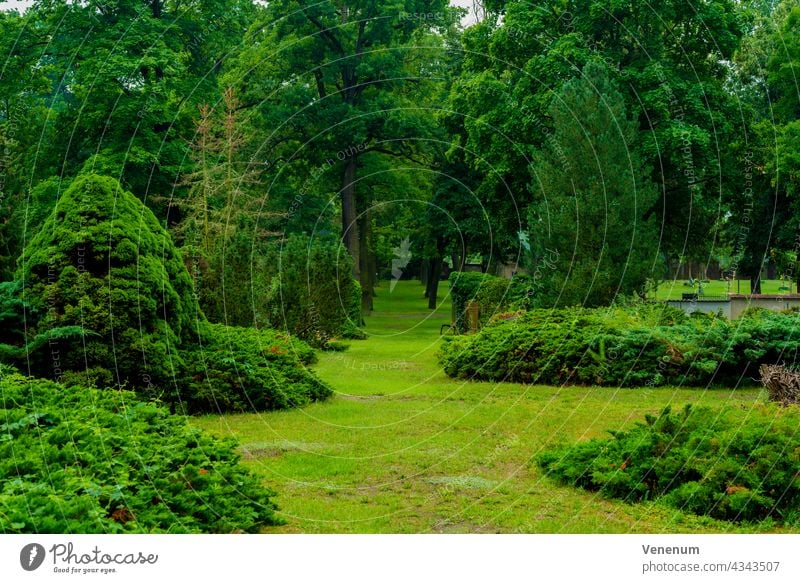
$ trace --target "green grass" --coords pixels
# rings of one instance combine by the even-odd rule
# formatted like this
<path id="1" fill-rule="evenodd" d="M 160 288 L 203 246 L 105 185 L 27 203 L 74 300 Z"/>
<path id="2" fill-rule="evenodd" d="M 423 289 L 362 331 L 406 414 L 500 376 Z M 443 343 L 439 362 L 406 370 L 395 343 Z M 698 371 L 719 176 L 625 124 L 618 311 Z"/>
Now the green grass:
<path id="1" fill-rule="evenodd" d="M 748 529 L 683 513 L 652 503 L 631 505 L 558 484 L 543 476 L 531 459 L 544 448 L 602 435 L 606 429 L 622 429 L 669 404 L 700 403 L 739 403 L 746 407 L 763 396 L 756 390 L 633 389 L 527 386 L 513 384 L 465 383 L 446 378 L 434 358 L 439 341 L 439 326 L 450 319 L 450 302 L 446 299 L 435 313 L 428 312 L 419 282 L 401 282 L 391 294 L 386 284 L 378 290 L 375 313 L 367 319 L 368 340 L 353 342 L 347 352 L 323 354 L 316 371 L 339 391 L 332 400 L 292 411 L 263 414 L 211 416 L 194 419 L 196 424 L 219 435 L 233 435 L 241 441 L 244 461 L 278 492 L 277 503 L 287 524 L 270 532 L 338 533 L 497 532 L 550 533 L 657 532 L 728 532 Z"/>
<path id="2" fill-rule="evenodd" d="M 661 283 L 656 291 L 649 294 L 654 300 L 680 300 L 683 293 L 695 293 L 698 289 L 696 284 L 694 288 L 689 286 L 687 280 L 669 280 Z M 736 280 L 728 282 L 713 280 L 708 283 L 702 285 L 704 294 L 712 296 L 723 296 L 729 293 L 739 293 L 746 294 L 750 293 L 750 280 Z M 783 282 L 779 280 L 762 280 L 762 294 L 778 294 L 797 293 L 795 282 Z M 787 289 L 780 289 L 785 286 L 791 288 L 791 292 Z"/>

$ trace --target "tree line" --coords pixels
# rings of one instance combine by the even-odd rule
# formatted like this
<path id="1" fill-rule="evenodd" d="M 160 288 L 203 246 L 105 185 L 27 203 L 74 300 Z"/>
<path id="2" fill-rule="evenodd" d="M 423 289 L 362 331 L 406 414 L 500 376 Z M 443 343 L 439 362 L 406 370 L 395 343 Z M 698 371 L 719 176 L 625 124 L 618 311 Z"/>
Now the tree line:
<path id="1" fill-rule="evenodd" d="M 291 239 L 293 261 L 303 261 L 299 240 L 329 249 L 308 254 L 339 264 L 359 283 L 363 311 L 370 311 L 380 279 L 390 279 L 396 251 L 407 238 L 413 259 L 406 272 L 428 274 L 426 292 L 433 307 L 444 263 L 458 271 L 469 258 L 490 271 L 503 264 L 538 273 L 541 303 L 605 305 L 619 295 L 646 295 L 676 262 L 716 263 L 750 279 L 756 293 L 766 261 L 796 280 L 800 151 L 800 3 L 796 0 L 609 2 L 604 0 L 484 1 L 479 21 L 462 24 L 464 13 L 444 0 L 327 1 L 283 0 L 259 3 L 248 0 L 40 0 L 23 12 L 0 13 L 0 280 L 13 279 L 22 250 L 75 178 L 88 172 L 113 177 L 149 207 L 172 234 L 201 286 L 200 301 L 210 320 L 251 324 L 258 297 L 275 298 L 275 267 Z M 312 268 L 292 267 L 299 281 Z"/>

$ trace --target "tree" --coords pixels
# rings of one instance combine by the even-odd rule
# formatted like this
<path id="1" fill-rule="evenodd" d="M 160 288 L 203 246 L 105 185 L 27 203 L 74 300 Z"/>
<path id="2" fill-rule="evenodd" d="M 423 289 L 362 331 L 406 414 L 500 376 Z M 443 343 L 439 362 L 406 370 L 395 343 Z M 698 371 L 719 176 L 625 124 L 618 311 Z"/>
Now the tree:
<path id="1" fill-rule="evenodd" d="M 623 96 L 610 80 L 603 63 L 590 62 L 584 68 L 581 77 L 570 80 L 556 93 L 549 111 L 554 123 L 553 140 L 536 159 L 534 169 L 536 182 L 541 191 L 538 204 L 531 206 L 529 231 L 535 262 L 549 263 L 539 269 L 541 279 L 536 300 L 541 306 L 568 305 L 608 305 L 619 295 L 642 294 L 658 255 L 658 241 L 652 219 L 644 217 L 658 195 L 647 176 L 636 149 L 637 126 L 628 117 Z"/>
<path id="2" fill-rule="evenodd" d="M 735 152 L 740 164 L 729 167 L 731 181 L 741 186 L 730 195 L 723 234 L 730 243 L 734 256 L 733 269 L 749 276 L 752 293 L 761 293 L 761 276 L 764 266 L 771 260 L 796 254 L 796 234 L 798 227 L 798 157 L 797 139 L 791 135 L 800 113 L 794 72 L 800 67 L 800 35 L 797 30 L 800 13 L 796 0 L 785 0 L 778 3 L 753 2 L 751 24 L 739 50 L 736 54 L 729 81 L 730 89 L 742 100 L 743 136 L 729 145 L 728 152 Z"/>
<path id="3" fill-rule="evenodd" d="M 455 17 L 445 0 L 392 0 L 312 3 L 301 0 L 278 0 L 267 4 L 265 19 L 249 32 L 248 46 L 239 58 L 238 72 L 243 94 L 262 108 L 267 125 L 272 131 L 270 145 L 287 145 L 287 156 L 275 151 L 283 170 L 300 160 L 307 177 L 310 170 L 315 184 L 320 177 L 326 186 L 310 185 L 315 192 L 334 192 L 340 205 L 342 242 L 353 259 L 353 275 L 361 281 L 365 310 L 371 309 L 372 283 L 366 266 L 373 261 L 359 257 L 375 248 L 368 243 L 369 230 L 360 217 L 369 206 L 368 187 L 362 195 L 362 172 L 370 157 L 383 156 L 407 161 L 424 162 L 419 153 L 423 139 L 433 131 L 432 115 L 415 99 L 424 96 L 441 50 L 440 44 L 430 45 L 426 32 L 436 29 L 444 30 L 453 25 Z M 305 188 L 300 206 L 315 205 Z"/>
<path id="4" fill-rule="evenodd" d="M 530 162 L 538 150 L 548 147 L 554 130 L 549 111 L 552 93 L 594 59 L 605 62 L 610 76 L 617 81 L 630 115 L 636 120 L 640 134 L 636 146 L 654 184 L 661 186 L 661 195 L 648 210 L 662 225 L 662 246 L 672 260 L 682 256 L 701 258 L 709 254 L 714 244 L 713 227 L 722 219 L 721 203 L 735 186 L 725 179 L 731 162 L 721 146 L 738 137 L 736 101 L 724 87 L 725 72 L 744 29 L 736 4 L 730 0 L 694 2 L 689 9 L 682 0 L 669 0 L 655 4 L 636 2 L 610 3 L 604 0 L 548 0 L 544 2 L 509 0 L 485 3 L 491 16 L 464 33 L 465 56 L 463 70 L 451 93 L 450 108 L 461 120 L 462 132 L 455 132 L 454 143 L 470 152 L 467 159 L 477 170 L 488 166 L 496 172 L 487 172 L 476 193 L 494 213 L 502 252 L 511 255 L 518 249 L 519 210 L 536 201 L 530 189 Z"/>

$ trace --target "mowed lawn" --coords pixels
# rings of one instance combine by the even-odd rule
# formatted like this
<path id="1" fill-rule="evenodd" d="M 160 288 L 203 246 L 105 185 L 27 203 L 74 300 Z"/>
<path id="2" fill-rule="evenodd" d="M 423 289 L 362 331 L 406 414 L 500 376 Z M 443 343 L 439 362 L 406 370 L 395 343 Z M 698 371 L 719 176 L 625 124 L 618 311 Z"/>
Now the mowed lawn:
<path id="1" fill-rule="evenodd" d="M 693 287 L 689 286 L 687 280 L 669 280 L 661 283 L 656 291 L 651 293 L 652 299 L 659 300 L 681 300 L 684 293 L 698 293 L 698 284 Z M 717 280 L 702 284 L 703 294 L 707 296 L 724 296 L 729 293 L 735 293 L 749 294 L 751 290 L 750 280 L 733 280 L 729 282 Z M 796 283 L 792 281 L 770 280 L 762 280 L 762 294 L 780 294 L 797 293 Z"/>
<path id="2" fill-rule="evenodd" d="M 391 293 L 387 284 L 379 288 L 375 311 L 367 320 L 368 340 L 352 342 L 347 352 L 323 354 L 316 369 L 338 392 L 332 400 L 289 412 L 201 417 L 193 422 L 219 435 L 235 436 L 242 444 L 243 459 L 278 493 L 276 501 L 287 524 L 268 532 L 337 533 L 472 533 L 503 532 L 540 533 L 713 532 L 775 530 L 769 527 L 747 528 L 682 513 L 657 504 L 628 504 L 557 484 L 543 475 L 531 459 L 545 448 L 603 435 L 605 430 L 625 428 L 667 405 L 679 407 L 688 402 L 716 405 L 731 403 L 747 407 L 764 396 L 757 390 L 626 389 L 532 386 L 454 381 L 443 374 L 436 361 L 440 324 L 449 322 L 451 306 L 447 297 L 436 312 L 427 311 L 420 283 L 400 282 Z"/>

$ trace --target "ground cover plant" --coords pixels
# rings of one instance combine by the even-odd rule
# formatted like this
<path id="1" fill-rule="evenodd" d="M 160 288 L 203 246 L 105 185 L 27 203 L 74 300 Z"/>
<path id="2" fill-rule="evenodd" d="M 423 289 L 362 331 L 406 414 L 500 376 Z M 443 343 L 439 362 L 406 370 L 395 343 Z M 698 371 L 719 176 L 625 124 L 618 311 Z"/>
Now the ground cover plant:
<path id="1" fill-rule="evenodd" d="M 657 303 L 633 302 L 632 304 L 599 309 L 571 308 L 552 310 L 534 309 L 508 320 L 497 319 L 474 335 L 451 338 L 441 348 L 441 361 L 446 373 L 456 378 L 555 384 L 590 384 L 634 387 L 641 386 L 729 384 L 736 387 L 750 370 L 753 377 L 762 363 L 796 362 L 800 345 L 800 316 L 797 312 L 777 313 L 764 310 L 751 310 L 735 321 L 711 314 L 685 314 L 681 310 Z"/>
<path id="2" fill-rule="evenodd" d="M 541 454 L 536 461 L 549 475 L 566 484 L 600 492 L 604 495 L 632 502 L 662 499 L 668 505 L 698 514 L 733 521 L 757 521 L 769 518 L 800 526 L 800 408 L 781 410 L 774 406 L 759 406 L 751 408 L 694 408 L 688 405 L 675 414 L 667 407 L 658 416 L 646 415 L 646 421 L 624 431 L 611 431 L 611 438 L 596 439 Z"/>
<path id="3" fill-rule="evenodd" d="M 133 392 L 64 386 L 50 381 L 29 379 L 3 366 L 0 373 L 0 474 L 4 477 L 0 489 L 0 533 L 213 533 L 258 532 L 281 521 L 275 516 L 274 494 L 251 472 L 241 466 L 233 440 L 215 438 L 189 425 L 184 417 L 169 414 L 164 407 L 139 400 Z"/>

